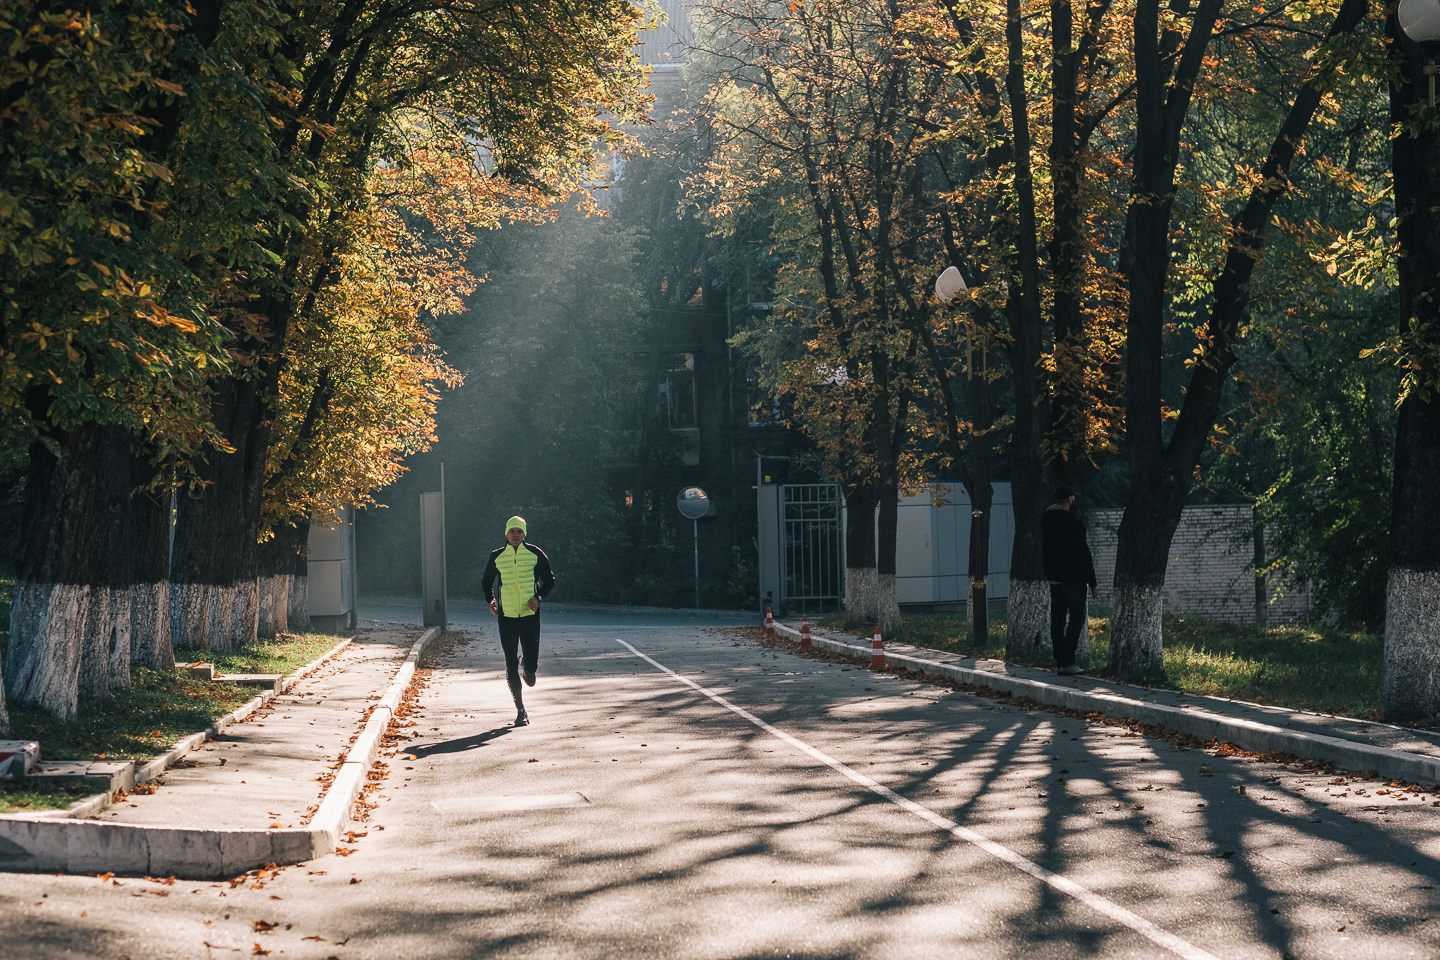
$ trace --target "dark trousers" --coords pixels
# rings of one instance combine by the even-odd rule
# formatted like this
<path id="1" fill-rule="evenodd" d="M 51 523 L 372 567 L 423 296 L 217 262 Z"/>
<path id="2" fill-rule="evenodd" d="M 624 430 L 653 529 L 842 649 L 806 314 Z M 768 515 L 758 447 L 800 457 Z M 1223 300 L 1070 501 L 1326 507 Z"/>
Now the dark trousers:
<path id="1" fill-rule="evenodd" d="M 1051 595 L 1051 637 L 1056 666 L 1069 666 L 1074 664 L 1080 633 L 1085 623 L 1087 585 L 1083 583 L 1052 583 L 1050 587 Z"/>
<path id="2" fill-rule="evenodd" d="M 526 669 L 533 673 L 538 665 L 538 652 L 540 629 L 540 618 L 538 613 L 530 616 L 513 618 L 502 616 L 498 617 L 499 636 L 506 663 L 507 682 L 517 708 L 523 706 L 519 667 L 520 656 L 522 652 Z"/>

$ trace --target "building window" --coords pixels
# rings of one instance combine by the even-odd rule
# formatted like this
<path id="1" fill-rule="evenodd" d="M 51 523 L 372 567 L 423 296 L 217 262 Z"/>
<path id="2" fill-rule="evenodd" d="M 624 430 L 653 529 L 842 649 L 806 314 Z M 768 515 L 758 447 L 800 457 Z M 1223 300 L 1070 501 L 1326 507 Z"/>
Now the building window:
<path id="1" fill-rule="evenodd" d="M 671 429 L 687 429 L 696 427 L 694 353 L 676 354 L 669 370 L 658 385 L 657 413 L 666 419 Z"/>

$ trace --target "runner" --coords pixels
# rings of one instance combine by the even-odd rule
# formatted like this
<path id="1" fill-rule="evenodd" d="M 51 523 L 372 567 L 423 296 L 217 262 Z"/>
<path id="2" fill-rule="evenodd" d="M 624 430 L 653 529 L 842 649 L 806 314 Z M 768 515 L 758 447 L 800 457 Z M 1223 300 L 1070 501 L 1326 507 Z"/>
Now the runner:
<path id="1" fill-rule="evenodd" d="M 547 556 L 540 548 L 525 542 L 528 527 L 523 517 L 513 516 L 506 523 L 506 544 L 491 553 L 482 578 L 482 585 L 489 602 L 491 613 L 497 615 L 500 640 L 506 661 L 507 681 L 517 709 L 515 727 L 528 725 L 528 717 L 522 699 L 520 660 L 523 652 L 524 684 L 534 686 L 537 665 L 540 627 L 539 607 L 541 599 L 548 595 L 556 581 Z"/>

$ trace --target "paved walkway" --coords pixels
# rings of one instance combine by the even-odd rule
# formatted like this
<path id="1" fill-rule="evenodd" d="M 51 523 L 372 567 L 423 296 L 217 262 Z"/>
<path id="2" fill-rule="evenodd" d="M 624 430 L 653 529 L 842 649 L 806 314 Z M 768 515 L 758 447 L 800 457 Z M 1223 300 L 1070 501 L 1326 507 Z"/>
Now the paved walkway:
<path id="1" fill-rule="evenodd" d="M 0 939 L 6 960 L 66 960 L 83 957 L 171 960 L 269 955 L 274 960 L 650 960 L 758 960 L 763 957 L 872 960 L 1214 960 L 1435 960 L 1440 909 L 1440 809 L 1410 792 L 1177 746 L 1113 728 L 840 662 L 805 659 L 758 641 L 754 631 L 657 617 L 566 616 L 545 612 L 538 683 L 525 692 L 533 725 L 516 729 L 492 616 L 453 616 L 453 628 L 475 639 L 438 650 L 415 708 L 405 759 L 392 759 L 349 857 L 328 857 L 239 884 L 0 873 Z"/>
<path id="2" fill-rule="evenodd" d="M 1062 677 L 1048 669 L 1010 665 L 1000 660 L 963 657 L 954 653 L 886 641 L 885 650 L 971 669 L 1012 676 L 1080 690 L 1110 693 L 1142 701 L 1184 709 L 1246 719 L 1302 732 L 1335 737 L 1374 746 L 1440 758 L 1440 734 L 1392 725 L 1222 698 L 1130 685 L 1088 676 Z M 868 640 L 840 632 L 815 629 L 812 625 L 812 633 L 842 642 L 868 646 Z M 787 620 L 784 625 L 799 630 L 800 622 Z"/>
<path id="3" fill-rule="evenodd" d="M 389 625 L 357 634 L 354 641 L 317 671 L 248 719 L 232 726 L 165 773 L 153 795 L 135 794 L 103 811 L 96 820 L 175 827 L 235 828 L 300 827 L 319 802 L 325 777 L 363 726 L 368 707 L 379 699 L 421 632 L 419 628 Z"/>

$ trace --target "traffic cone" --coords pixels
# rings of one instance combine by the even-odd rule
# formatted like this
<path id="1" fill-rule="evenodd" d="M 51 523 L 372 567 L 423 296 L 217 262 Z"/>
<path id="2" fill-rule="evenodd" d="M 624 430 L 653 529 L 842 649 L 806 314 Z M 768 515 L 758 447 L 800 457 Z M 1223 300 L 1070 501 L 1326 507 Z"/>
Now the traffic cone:
<path id="1" fill-rule="evenodd" d="M 870 665 L 870 669 L 875 670 L 882 670 L 886 668 L 886 663 L 880 627 L 876 625 L 874 633 L 872 647 L 872 657 Z"/>
<path id="2" fill-rule="evenodd" d="M 764 635 L 767 639 L 773 639 L 775 635 L 775 630 L 773 616 L 771 612 L 771 608 L 767 606 L 766 613 Z"/>
<path id="3" fill-rule="evenodd" d="M 810 650 L 813 648 L 808 620 L 808 615 L 802 615 L 802 624 L 800 628 L 800 633 L 799 650 L 803 651 Z"/>

